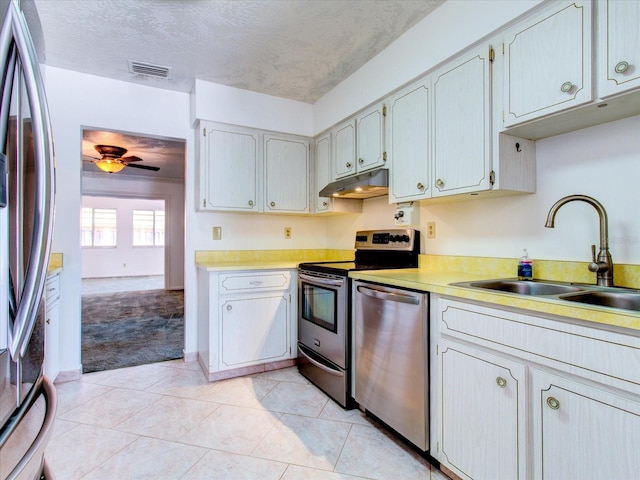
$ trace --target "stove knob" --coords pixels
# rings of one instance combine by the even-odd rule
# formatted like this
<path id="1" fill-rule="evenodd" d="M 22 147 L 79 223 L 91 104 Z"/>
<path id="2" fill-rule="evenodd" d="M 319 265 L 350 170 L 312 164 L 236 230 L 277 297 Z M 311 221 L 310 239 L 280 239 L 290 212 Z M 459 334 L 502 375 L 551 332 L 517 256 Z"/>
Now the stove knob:
<path id="1" fill-rule="evenodd" d="M 410 237 L 406 234 L 402 236 L 402 240 L 403 242 L 407 242 L 407 244 L 410 240 Z"/>

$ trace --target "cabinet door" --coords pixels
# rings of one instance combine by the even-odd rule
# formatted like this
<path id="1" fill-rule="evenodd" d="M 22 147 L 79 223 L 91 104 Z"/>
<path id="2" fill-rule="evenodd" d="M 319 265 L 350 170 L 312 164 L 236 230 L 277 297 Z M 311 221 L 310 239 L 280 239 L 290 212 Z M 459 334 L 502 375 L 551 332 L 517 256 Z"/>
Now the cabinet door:
<path id="1" fill-rule="evenodd" d="M 317 138 L 315 145 L 315 182 L 316 188 L 314 197 L 315 205 L 315 211 L 318 213 L 326 212 L 330 210 L 331 199 L 326 197 L 319 197 L 318 192 L 323 188 L 330 183 L 331 149 L 331 134 L 327 133 Z"/>
<path id="2" fill-rule="evenodd" d="M 441 435 L 438 456 L 441 462 L 462 478 L 483 479 L 526 479 L 526 461 L 524 456 L 526 447 L 525 367 L 518 363 L 452 342 L 441 340 L 439 344 L 441 376 Z"/>
<path id="3" fill-rule="evenodd" d="M 334 167 L 333 169 L 334 179 L 336 179 L 356 173 L 356 125 L 355 118 L 338 126 L 337 126 L 333 134 L 334 144 Z"/>
<path id="4" fill-rule="evenodd" d="M 640 3 L 636 0 L 601 0 L 598 4 L 598 43 L 599 47 L 598 58 L 599 63 L 598 76 L 598 88 L 599 96 L 604 97 L 640 87 L 640 28 Z"/>
<path id="5" fill-rule="evenodd" d="M 201 150 L 200 166 L 201 196 L 200 202 L 201 208 L 215 210 L 248 211 L 259 211 L 258 196 L 258 178 L 259 138 L 258 133 L 249 129 L 234 128 L 229 126 L 223 127 L 211 124 L 204 124 L 201 133 L 203 137 L 203 146 Z"/>
<path id="6" fill-rule="evenodd" d="M 220 327 L 219 338 L 220 366 L 221 370 L 290 358 L 288 293 L 276 292 L 271 294 L 230 298 L 223 299 L 220 304 Z"/>
<path id="7" fill-rule="evenodd" d="M 563 2 L 533 19 L 520 25 L 508 34 L 505 43 L 505 126 L 511 126 L 586 103 L 593 100 L 592 83 L 592 6 L 591 2 L 576 1 L 569 3 Z"/>
<path id="8" fill-rule="evenodd" d="M 422 81 L 401 92 L 390 100 L 390 136 L 389 140 L 391 168 L 390 173 L 390 184 L 389 195 L 390 203 L 417 200 L 430 197 L 430 159 L 429 136 L 430 121 L 429 112 L 429 86 L 426 81 Z"/>
<path id="9" fill-rule="evenodd" d="M 265 199 L 264 212 L 309 213 L 309 141 L 270 135 L 264 135 L 264 142 L 265 164 L 264 170 L 265 180 Z"/>
<path id="10" fill-rule="evenodd" d="M 491 85 L 490 66 L 490 48 L 483 46 L 462 57 L 435 73 L 433 77 L 433 172 L 434 181 L 432 197 L 490 189 L 491 154 L 491 140 L 492 136 L 490 98 Z"/>
<path id="11" fill-rule="evenodd" d="M 358 116 L 356 120 L 357 130 L 356 136 L 357 144 L 357 162 L 356 171 L 363 172 L 379 166 L 384 166 L 386 159 L 386 155 L 384 151 L 384 137 L 386 108 L 383 104 L 379 104 Z"/>
<path id="12" fill-rule="evenodd" d="M 580 384 L 545 372 L 534 372 L 533 408 L 534 450 L 534 479 L 550 479 L 583 480 L 608 478 L 613 479 L 637 479 L 640 471 L 640 404 L 627 400 L 607 391 Z"/>

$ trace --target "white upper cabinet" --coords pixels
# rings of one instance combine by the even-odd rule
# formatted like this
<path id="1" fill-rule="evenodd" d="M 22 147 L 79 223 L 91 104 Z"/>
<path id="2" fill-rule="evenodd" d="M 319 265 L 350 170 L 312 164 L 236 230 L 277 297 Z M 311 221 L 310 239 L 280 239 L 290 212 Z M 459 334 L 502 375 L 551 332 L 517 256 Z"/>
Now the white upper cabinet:
<path id="1" fill-rule="evenodd" d="M 405 89 L 392 97 L 390 101 L 390 126 L 389 130 L 390 168 L 390 180 L 389 199 L 390 203 L 397 203 L 422 199 L 430 197 L 430 175 L 431 165 L 429 135 L 430 128 L 430 86 L 427 80 L 423 80 Z"/>
<path id="2" fill-rule="evenodd" d="M 331 199 L 326 197 L 319 197 L 317 194 L 320 190 L 330 183 L 331 147 L 331 132 L 326 132 L 315 139 L 315 183 L 316 187 L 315 192 L 315 213 L 323 213 L 329 211 Z"/>
<path id="3" fill-rule="evenodd" d="M 377 104 L 355 117 L 336 126 L 333 131 L 334 145 L 334 158 L 333 179 L 338 179 L 372 169 L 384 165 L 386 161 L 386 154 L 384 150 L 384 138 L 386 107 L 382 104 Z"/>
<path id="4" fill-rule="evenodd" d="M 606 97 L 640 87 L 640 2 L 636 0 L 603 0 L 598 3 L 598 91 L 601 97 Z"/>
<path id="5" fill-rule="evenodd" d="M 592 76 L 592 2 L 576 1 L 557 4 L 529 20 L 521 23 L 508 32 L 504 44 L 506 58 L 505 73 L 505 113 L 504 123 L 506 127 L 518 124 L 593 101 Z"/>
<path id="6" fill-rule="evenodd" d="M 201 142 L 199 168 L 200 192 L 200 208 L 206 210 L 223 210 L 255 212 L 259 211 L 258 166 L 260 151 L 260 139 L 257 131 L 228 125 L 215 124 L 211 122 L 201 122 L 199 138 Z"/>
<path id="7" fill-rule="evenodd" d="M 491 123 L 491 81 L 490 48 L 483 46 L 460 57 L 432 75 L 433 109 L 433 197 L 490 189 L 492 127 Z"/>
<path id="8" fill-rule="evenodd" d="M 275 134 L 259 130 L 212 122 L 200 121 L 198 139 L 200 143 L 198 168 L 199 182 L 199 209 L 217 211 L 285 213 L 309 214 L 309 185 L 310 179 L 309 138 Z"/>
<path id="9" fill-rule="evenodd" d="M 333 180 L 356 173 L 356 124 L 354 118 L 337 126 L 334 130 L 333 135 L 334 142 L 333 169 Z"/>
<path id="10" fill-rule="evenodd" d="M 384 139 L 386 107 L 382 104 L 378 104 L 359 115 L 356 119 L 357 133 L 356 132 L 357 146 L 357 171 L 361 172 L 369 170 L 375 167 L 384 166 L 386 159 L 386 155 L 384 149 Z"/>
<path id="11" fill-rule="evenodd" d="M 264 141 L 264 212 L 283 213 L 309 213 L 309 141 L 289 137 L 264 134 Z"/>

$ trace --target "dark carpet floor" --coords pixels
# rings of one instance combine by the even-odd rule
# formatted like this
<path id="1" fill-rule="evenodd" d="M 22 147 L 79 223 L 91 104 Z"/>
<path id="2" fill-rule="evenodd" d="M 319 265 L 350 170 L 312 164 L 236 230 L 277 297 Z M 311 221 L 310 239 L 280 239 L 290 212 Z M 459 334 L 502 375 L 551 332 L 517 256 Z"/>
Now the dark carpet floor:
<path id="1" fill-rule="evenodd" d="M 83 373 L 114 369 L 175 359 L 182 357 L 184 332 L 184 290 L 148 290 L 122 293 L 82 295 L 82 357 Z"/>

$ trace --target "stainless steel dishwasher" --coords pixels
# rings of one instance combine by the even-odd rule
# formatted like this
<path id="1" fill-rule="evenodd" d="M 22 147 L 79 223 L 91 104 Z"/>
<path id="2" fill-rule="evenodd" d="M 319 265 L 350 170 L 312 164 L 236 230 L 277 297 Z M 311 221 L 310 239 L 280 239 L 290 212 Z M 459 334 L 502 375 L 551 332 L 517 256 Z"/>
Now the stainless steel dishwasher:
<path id="1" fill-rule="evenodd" d="M 388 287 L 356 280 L 353 284 L 354 336 L 354 356 L 355 374 L 354 397 L 361 409 L 369 412 L 421 449 L 427 452 L 429 443 L 428 369 L 428 294 L 402 289 Z"/>

